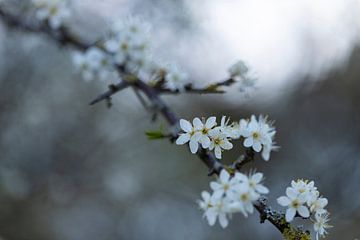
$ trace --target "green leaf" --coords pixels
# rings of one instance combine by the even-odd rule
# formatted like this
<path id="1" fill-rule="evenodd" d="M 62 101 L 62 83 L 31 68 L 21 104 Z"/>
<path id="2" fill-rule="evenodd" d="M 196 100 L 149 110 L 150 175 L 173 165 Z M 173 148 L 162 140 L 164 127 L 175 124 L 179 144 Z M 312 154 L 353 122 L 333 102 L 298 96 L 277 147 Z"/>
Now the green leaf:
<path id="1" fill-rule="evenodd" d="M 165 137 L 165 136 L 161 130 L 156 130 L 158 131 L 146 131 L 145 133 L 148 139 L 151 140 L 161 139 Z"/>

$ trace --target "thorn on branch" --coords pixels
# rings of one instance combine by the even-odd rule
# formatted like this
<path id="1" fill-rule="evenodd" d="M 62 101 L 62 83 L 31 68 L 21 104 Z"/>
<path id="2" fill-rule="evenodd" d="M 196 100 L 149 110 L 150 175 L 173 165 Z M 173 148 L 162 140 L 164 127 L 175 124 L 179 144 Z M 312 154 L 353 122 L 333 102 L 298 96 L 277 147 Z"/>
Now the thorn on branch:
<path id="1" fill-rule="evenodd" d="M 90 102 L 89 105 L 93 105 L 99 102 L 104 100 L 108 101 L 109 98 L 116 93 L 124 89 L 130 85 L 126 82 L 123 81 L 117 84 L 112 84 L 108 86 L 108 91 L 100 95 Z"/>

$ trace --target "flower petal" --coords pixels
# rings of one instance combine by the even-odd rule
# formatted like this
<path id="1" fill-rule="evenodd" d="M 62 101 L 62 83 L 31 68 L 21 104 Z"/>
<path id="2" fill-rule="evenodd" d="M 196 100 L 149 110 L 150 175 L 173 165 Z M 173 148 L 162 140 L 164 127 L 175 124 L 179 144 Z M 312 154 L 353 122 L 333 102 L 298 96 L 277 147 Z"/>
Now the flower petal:
<path id="1" fill-rule="evenodd" d="M 286 190 L 286 194 L 290 199 L 294 199 L 297 198 L 298 194 L 293 188 L 289 187 L 288 186 Z"/>
<path id="2" fill-rule="evenodd" d="M 310 214 L 308 208 L 304 206 L 300 206 L 297 210 L 300 216 L 301 214 L 301 216 L 306 218 L 309 217 Z"/>
<path id="3" fill-rule="evenodd" d="M 291 202 L 289 198 L 285 196 L 282 196 L 278 198 L 277 199 L 278 204 L 284 207 L 288 206 Z"/>
<path id="4" fill-rule="evenodd" d="M 203 124 L 199 118 L 194 118 L 193 121 L 194 128 L 197 130 L 201 130 L 203 128 Z"/>
<path id="5" fill-rule="evenodd" d="M 251 147 L 253 144 L 253 138 L 251 137 L 249 137 L 245 139 L 244 143 L 243 143 L 245 147 Z"/>
<path id="6" fill-rule="evenodd" d="M 209 129 L 214 128 L 212 127 L 216 126 L 217 122 L 216 124 L 216 117 L 209 117 L 206 122 L 205 125 L 206 128 Z"/>
<path id="7" fill-rule="evenodd" d="M 180 123 L 181 129 L 185 131 L 186 132 L 191 132 L 192 128 L 192 126 L 190 122 L 186 120 L 182 119 L 180 119 Z"/>
<path id="8" fill-rule="evenodd" d="M 258 141 L 254 141 L 253 146 L 252 144 L 253 149 L 257 152 L 260 152 L 262 148 L 262 146 L 260 142 Z"/>
<path id="9" fill-rule="evenodd" d="M 215 146 L 215 154 L 216 158 L 221 159 L 222 152 L 220 147 L 219 146 Z"/>
<path id="10" fill-rule="evenodd" d="M 269 193 L 269 189 L 266 187 L 260 184 L 257 184 L 255 188 L 257 192 L 259 192 L 261 194 L 267 194 Z"/>
<path id="11" fill-rule="evenodd" d="M 220 178 L 221 182 L 225 183 L 229 181 L 230 175 L 227 171 L 223 169 L 220 173 Z"/>
<path id="12" fill-rule="evenodd" d="M 259 172 L 254 174 L 251 176 L 251 179 L 256 183 L 260 183 L 261 182 L 263 178 L 263 174 Z"/>
<path id="13" fill-rule="evenodd" d="M 228 220 L 225 214 L 223 213 L 224 214 L 220 214 L 219 217 L 219 222 L 222 228 L 226 228 L 228 224 Z"/>
<path id="14" fill-rule="evenodd" d="M 190 149 L 192 153 L 196 153 L 198 150 L 198 145 L 199 145 L 197 141 L 193 141 L 192 138 L 189 143 Z"/>
<path id="15" fill-rule="evenodd" d="M 224 139 L 220 145 L 220 147 L 226 150 L 229 150 L 233 148 L 233 144 L 229 142 L 229 141 L 225 139 L 225 141 Z"/>
<path id="16" fill-rule="evenodd" d="M 201 143 L 203 148 L 205 149 L 209 148 L 211 142 L 209 138 L 209 137 L 203 135 L 200 140 Z"/>
<path id="17" fill-rule="evenodd" d="M 291 222 L 294 218 L 294 217 L 296 214 L 296 210 L 293 208 L 288 208 L 286 211 L 285 217 L 287 222 Z"/>
<path id="18" fill-rule="evenodd" d="M 190 135 L 188 134 L 182 134 L 177 138 L 176 143 L 178 145 L 182 145 L 186 143 L 190 140 Z"/>

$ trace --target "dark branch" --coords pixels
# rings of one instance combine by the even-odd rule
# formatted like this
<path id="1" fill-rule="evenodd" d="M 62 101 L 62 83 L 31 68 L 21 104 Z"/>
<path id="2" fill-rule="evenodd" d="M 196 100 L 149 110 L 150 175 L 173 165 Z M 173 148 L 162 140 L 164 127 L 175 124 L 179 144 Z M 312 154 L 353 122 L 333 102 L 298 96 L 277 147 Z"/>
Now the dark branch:
<path id="1" fill-rule="evenodd" d="M 93 105 L 101 101 L 105 100 L 109 100 L 111 97 L 111 96 L 120 91 L 124 89 L 130 85 L 127 82 L 123 81 L 119 83 L 114 85 L 115 84 L 109 85 L 109 90 L 102 94 L 97 97 L 89 103 L 89 105 Z"/>

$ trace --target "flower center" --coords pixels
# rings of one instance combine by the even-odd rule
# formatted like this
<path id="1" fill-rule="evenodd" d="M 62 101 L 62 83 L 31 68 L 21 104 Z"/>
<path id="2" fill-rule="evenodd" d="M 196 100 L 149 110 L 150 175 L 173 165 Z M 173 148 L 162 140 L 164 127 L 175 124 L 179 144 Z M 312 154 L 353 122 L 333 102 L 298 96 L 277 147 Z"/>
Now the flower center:
<path id="1" fill-rule="evenodd" d="M 297 209 L 300 205 L 301 204 L 297 201 L 299 200 L 293 200 L 291 204 L 292 207 Z"/>
<path id="2" fill-rule="evenodd" d="M 54 6 L 50 8 L 49 12 L 51 16 L 53 16 L 57 14 L 58 10 L 56 6 Z"/>
<path id="3" fill-rule="evenodd" d="M 209 130 L 207 128 L 203 128 L 202 131 L 202 132 L 204 135 L 208 133 Z"/>
<path id="4" fill-rule="evenodd" d="M 259 133 L 258 132 L 254 132 L 253 131 L 252 136 L 254 139 L 258 139 L 259 137 Z"/>
<path id="5" fill-rule="evenodd" d="M 246 194 L 241 194 L 240 199 L 243 201 L 247 201 L 248 199 L 248 195 Z"/>
<path id="6" fill-rule="evenodd" d="M 128 44 L 126 43 L 122 43 L 120 46 L 121 50 L 126 51 L 128 50 Z"/>
<path id="7" fill-rule="evenodd" d="M 221 139 L 218 138 L 214 139 L 215 146 L 216 145 L 220 145 L 221 143 Z"/>

